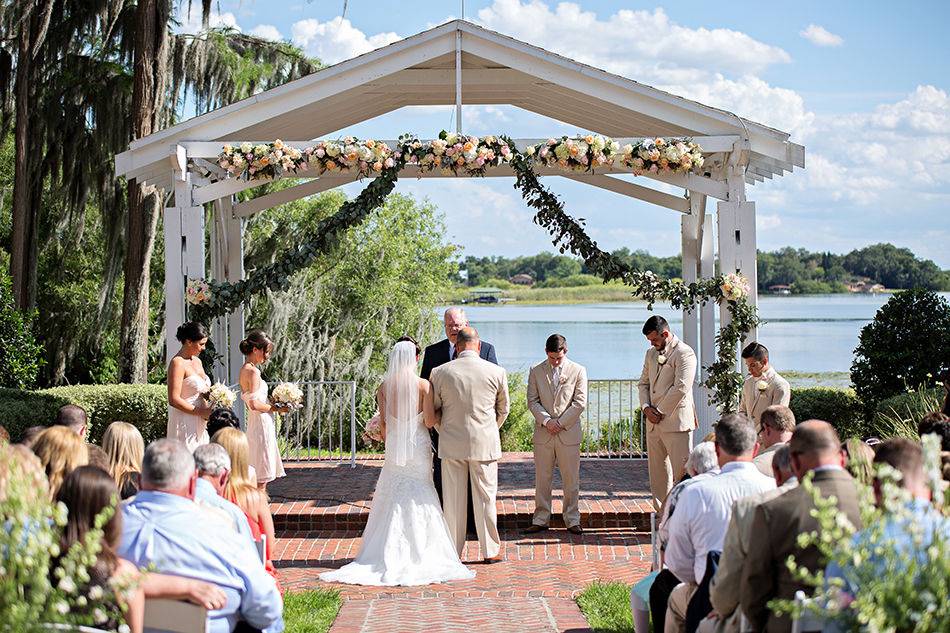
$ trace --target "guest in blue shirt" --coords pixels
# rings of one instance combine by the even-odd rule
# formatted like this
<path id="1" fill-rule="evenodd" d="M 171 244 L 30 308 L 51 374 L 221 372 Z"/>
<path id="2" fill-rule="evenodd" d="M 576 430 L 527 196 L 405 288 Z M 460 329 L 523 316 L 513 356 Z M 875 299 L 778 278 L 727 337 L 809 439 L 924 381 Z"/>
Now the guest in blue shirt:
<path id="1" fill-rule="evenodd" d="M 221 496 L 230 475 L 231 465 L 230 457 L 224 447 L 214 442 L 197 447 L 194 454 L 198 475 L 195 492 L 195 502 L 200 506 L 206 506 L 225 513 L 229 518 L 229 523 L 233 523 L 233 528 L 247 539 L 249 545 L 253 548 L 254 540 L 245 514 L 238 506 Z"/>
<path id="2" fill-rule="evenodd" d="M 151 443 L 145 452 L 141 474 L 141 491 L 123 506 L 123 531 L 119 555 L 141 567 L 152 565 L 160 572 L 195 578 L 215 584 L 225 592 L 228 601 L 225 608 L 208 612 L 208 631 L 212 633 L 230 633 L 241 620 L 253 627 L 277 633 L 283 630 L 282 601 L 273 578 L 268 575 L 260 561 L 246 545 L 246 538 L 228 529 L 224 521 L 216 521 L 194 503 L 197 474 L 194 458 L 183 443 L 168 438 Z"/>

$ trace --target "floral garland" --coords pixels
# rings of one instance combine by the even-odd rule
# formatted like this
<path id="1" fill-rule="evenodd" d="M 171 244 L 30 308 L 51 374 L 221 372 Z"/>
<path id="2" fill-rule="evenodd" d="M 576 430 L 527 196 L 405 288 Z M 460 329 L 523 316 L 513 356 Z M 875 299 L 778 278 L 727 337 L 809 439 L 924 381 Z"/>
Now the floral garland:
<path id="1" fill-rule="evenodd" d="M 550 233 L 558 250 L 581 256 L 587 267 L 607 281 L 620 279 L 651 307 L 658 301 L 668 301 L 674 309 L 691 310 L 710 301 L 726 306 L 732 317 L 716 336 L 717 360 L 707 368 L 708 376 L 704 384 L 711 392 L 710 401 L 723 413 L 736 410 L 744 379 L 736 369 L 738 347 L 743 338 L 760 323 L 754 306 L 746 300 L 750 292 L 748 280 L 734 272 L 689 283 L 659 278 L 651 271 L 635 270 L 610 253 L 601 250 L 587 235 L 582 222 L 567 214 L 560 199 L 540 183 L 534 164 L 570 171 L 591 171 L 599 167 L 615 168 L 618 164 L 634 173 L 684 173 L 703 165 L 702 149 L 690 139 L 648 139 L 621 147 L 616 140 L 598 135 L 556 138 L 518 151 L 511 139 L 503 136 L 470 137 L 443 131 L 435 141 L 421 141 L 410 135 L 400 137 L 397 149 L 379 141 L 345 138 L 338 141 L 320 141 L 302 151 L 278 141 L 265 145 L 225 146 L 217 163 L 234 176 L 254 181 L 314 169 L 319 173 L 353 173 L 376 177 L 355 199 L 344 204 L 336 214 L 320 222 L 311 240 L 287 252 L 270 265 L 251 272 L 246 279 L 233 283 L 211 280 L 189 280 L 186 291 L 190 317 L 205 322 L 225 314 L 265 290 L 279 290 L 287 287 L 289 276 L 311 264 L 319 254 L 335 246 L 342 232 L 361 222 L 382 203 L 395 186 L 400 171 L 407 165 L 418 166 L 422 173 L 437 169 L 458 176 L 484 176 L 488 169 L 510 163 L 516 175 L 516 185 L 528 205 L 537 211 L 533 221 Z"/>

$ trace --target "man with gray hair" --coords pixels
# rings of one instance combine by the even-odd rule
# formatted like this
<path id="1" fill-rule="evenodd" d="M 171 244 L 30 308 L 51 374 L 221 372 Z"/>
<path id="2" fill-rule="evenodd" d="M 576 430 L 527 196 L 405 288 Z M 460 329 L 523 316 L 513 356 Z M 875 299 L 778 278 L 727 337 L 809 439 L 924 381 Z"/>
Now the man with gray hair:
<path id="1" fill-rule="evenodd" d="M 224 498 L 222 495 L 230 475 L 231 465 L 230 458 L 225 448 L 219 444 L 209 443 L 196 448 L 194 454 L 198 475 L 195 492 L 195 503 L 223 518 L 237 532 L 247 538 L 248 542 L 253 544 L 254 540 L 246 516 L 238 506 Z"/>
<path id="2" fill-rule="evenodd" d="M 160 439 L 149 445 L 143 457 L 140 492 L 122 507 L 123 529 L 118 555 L 140 567 L 154 566 L 159 572 L 202 580 L 217 585 L 227 596 L 226 607 L 208 612 L 207 629 L 210 633 L 231 633 L 242 620 L 253 628 L 283 631 L 282 601 L 274 580 L 265 570 L 259 558 L 246 546 L 244 538 L 228 528 L 224 522 L 212 520 L 193 502 L 198 476 L 194 458 L 184 443 L 171 439 Z"/>
<path id="3" fill-rule="evenodd" d="M 715 427 L 715 448 L 721 471 L 718 475 L 687 487 L 680 497 L 676 513 L 671 518 L 669 527 L 670 539 L 667 547 L 665 561 L 668 568 L 682 582 L 670 594 L 664 629 L 667 633 L 684 631 L 687 608 L 706 572 L 707 556 L 708 552 L 721 552 L 734 503 L 738 499 L 776 488 L 774 480 L 763 476 L 752 462 L 757 447 L 755 426 L 751 419 L 741 414 L 730 414 L 723 417 Z"/>

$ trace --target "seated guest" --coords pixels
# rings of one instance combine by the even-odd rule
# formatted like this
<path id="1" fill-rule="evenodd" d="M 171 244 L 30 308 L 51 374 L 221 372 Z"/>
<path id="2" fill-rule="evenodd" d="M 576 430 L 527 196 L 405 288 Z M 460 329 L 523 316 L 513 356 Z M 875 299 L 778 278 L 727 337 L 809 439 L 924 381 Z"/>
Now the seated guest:
<path id="1" fill-rule="evenodd" d="M 749 374 L 743 385 L 738 412 L 746 415 L 755 422 L 757 434 L 761 429 L 761 416 L 768 407 L 779 405 L 785 407 L 789 406 L 791 391 L 789 383 L 770 366 L 768 349 L 760 343 L 752 342 L 742 350 L 741 356 L 747 367 Z"/>
<path id="2" fill-rule="evenodd" d="M 49 485 L 50 498 L 55 499 L 60 486 L 67 475 L 73 470 L 88 463 L 88 451 L 86 443 L 71 429 L 65 426 L 54 426 L 42 431 L 32 449 L 39 459 L 46 473 Z"/>
<path id="3" fill-rule="evenodd" d="M 841 448 L 844 453 L 846 461 L 846 468 L 855 480 L 865 485 L 871 486 L 873 479 L 873 470 L 874 450 L 867 442 L 857 438 L 850 438 L 842 444 Z"/>
<path id="4" fill-rule="evenodd" d="M 82 407 L 72 404 L 68 404 L 61 407 L 58 412 L 54 422 L 54 426 L 63 426 L 69 428 L 80 437 L 85 439 L 88 425 L 88 414 Z"/>
<path id="5" fill-rule="evenodd" d="M 26 428 L 23 432 L 20 441 L 17 443 L 26 447 L 32 449 L 38 437 L 47 427 L 38 425 Z"/>
<path id="6" fill-rule="evenodd" d="M 36 507 L 36 501 L 49 499 L 48 484 L 42 464 L 35 454 L 25 446 L 16 444 L 0 446 L 0 502 L 5 501 L 8 494 L 14 495 L 27 507 Z M 12 476 L 15 471 L 19 475 L 18 480 L 23 482 L 23 486 L 18 486 L 16 491 L 10 490 Z M 2 516 L 0 520 L 7 520 L 12 517 Z"/>
<path id="7" fill-rule="evenodd" d="M 72 471 L 65 479 L 57 495 L 57 500 L 63 503 L 68 511 L 67 522 L 63 529 L 60 545 L 60 557 L 53 561 L 50 573 L 57 568 L 72 546 L 83 541 L 90 530 L 94 529 L 97 517 L 108 507 L 113 506 L 117 491 L 114 481 L 106 472 L 95 466 L 82 466 Z M 78 589 L 84 594 L 88 594 L 93 587 L 99 587 L 113 603 L 112 615 L 118 615 L 121 600 L 125 603 L 125 621 L 134 633 L 142 631 L 144 611 L 144 594 L 140 586 L 130 593 L 114 591 L 123 584 L 130 585 L 138 576 L 138 571 L 133 564 L 118 557 L 116 551 L 121 535 L 121 515 L 115 511 L 102 528 L 101 548 L 94 563 L 88 568 L 90 578 L 87 585 Z M 93 623 L 98 628 L 116 629 L 120 623 L 112 619 Z M 56 586 L 57 580 L 51 577 L 51 582 Z"/>
<path id="8" fill-rule="evenodd" d="M 760 449 L 753 462 L 764 475 L 771 477 L 772 473 L 771 463 L 775 452 L 780 446 L 787 444 L 791 437 L 796 424 L 794 414 L 790 408 L 780 405 L 774 405 L 765 409 L 761 414 L 760 421 L 759 436 Z"/>
<path id="9" fill-rule="evenodd" d="M 0 445 L 4 445 L 9 444 L 10 438 L 9 432 L 7 430 L 4 426 L 0 425 Z"/>
<path id="10" fill-rule="evenodd" d="M 761 474 L 752 462 L 756 447 L 756 434 L 753 421 L 743 414 L 728 414 L 717 423 L 715 448 L 721 470 L 720 474 L 686 487 L 680 497 L 676 513 L 670 519 L 670 538 L 666 552 L 666 565 L 681 582 L 670 595 L 664 628 L 666 632 L 685 630 L 686 611 L 696 589 L 706 573 L 707 556 L 708 552 L 721 552 L 735 500 L 775 488 L 775 482 Z"/>
<path id="11" fill-rule="evenodd" d="M 753 538 L 751 530 L 754 511 L 757 506 L 778 496 L 797 486 L 798 481 L 792 469 L 790 452 L 787 444 L 781 444 L 778 449 L 772 452 L 771 467 L 777 488 L 769 490 L 737 500 L 734 505 L 725 538 L 718 568 L 710 584 L 710 599 L 715 615 L 700 626 L 700 631 L 711 630 L 739 633 L 740 615 L 738 608 L 741 579 L 743 567 L 750 543 Z M 763 430 L 766 424 L 763 413 Z M 704 627 L 712 625 L 708 630 Z"/>
<path id="12" fill-rule="evenodd" d="M 267 574 L 254 554 L 242 544 L 242 539 L 223 522 L 212 520 L 193 503 L 197 477 L 194 459 L 183 442 L 162 438 L 150 444 L 145 452 L 141 472 L 141 491 L 122 506 L 123 528 L 119 555 L 141 567 L 153 565 L 159 572 L 199 579 L 217 585 L 226 594 L 226 605 L 208 613 L 208 632 L 213 633 L 231 633 L 241 620 L 258 629 L 282 630 L 282 602 L 274 580 Z"/>
<path id="13" fill-rule="evenodd" d="M 673 487 L 662 509 L 662 517 L 657 528 L 657 545 L 660 549 L 662 563 L 669 538 L 669 519 L 673 514 L 681 494 L 687 486 L 720 473 L 714 442 L 705 440 L 692 449 L 686 463 L 686 472 L 688 477 Z M 681 581 L 668 569 L 664 568 L 659 571 L 650 588 L 650 608 L 655 630 L 659 631 L 663 628 L 670 593 Z"/>
<path id="14" fill-rule="evenodd" d="M 816 548 L 800 549 L 797 543 L 798 534 L 818 530 L 818 522 L 810 513 L 815 508 L 812 494 L 800 486 L 756 507 L 750 531 L 754 536 L 749 543 L 740 585 L 740 605 L 753 631 L 788 632 L 791 621 L 768 610 L 767 603 L 774 598 L 793 600 L 796 591 L 808 589 L 788 570 L 786 562 L 793 555 L 797 563 L 813 572 L 826 565 Z M 808 474 L 822 497 L 835 496 L 839 511 L 854 525 L 860 528 L 861 522 L 857 489 L 853 477 L 844 469 L 845 461 L 838 437 L 831 425 L 824 421 L 810 420 L 797 426 L 789 443 L 792 468 L 800 482 Z"/>
<path id="15" fill-rule="evenodd" d="M 87 465 L 98 468 L 104 472 L 109 473 L 110 467 L 110 459 L 108 454 L 100 447 L 94 444 L 86 443 L 88 460 Z"/>
<path id="16" fill-rule="evenodd" d="M 921 446 L 915 442 L 902 438 L 894 438 L 883 441 L 873 460 L 875 465 L 886 464 L 900 473 L 900 480 L 895 483 L 904 489 L 910 497 L 905 508 L 906 512 L 890 517 L 882 527 L 872 532 L 858 532 L 853 537 L 856 542 L 864 542 L 881 551 L 897 551 L 904 559 L 914 554 L 920 565 L 926 565 L 929 557 L 927 550 L 936 537 L 947 543 L 950 539 L 950 520 L 931 504 L 931 491 L 928 486 Z M 852 597 L 860 593 L 862 584 L 883 573 L 898 573 L 902 571 L 884 567 L 885 561 L 873 558 L 857 568 L 853 567 L 842 568 L 836 564 L 830 563 L 826 570 L 826 579 L 836 578 L 842 581 L 844 591 Z M 883 481 L 876 477 L 873 485 L 877 506 L 885 507 L 883 495 Z"/>
<path id="17" fill-rule="evenodd" d="M 930 434 L 937 434 L 941 439 L 941 451 L 950 451 L 950 417 L 940 412 L 935 412 L 927 415 L 922 418 L 918 425 L 918 434 L 921 438 L 925 435 Z"/>
<path id="18" fill-rule="evenodd" d="M 249 447 L 246 435 L 242 431 L 232 428 L 226 428 L 217 432 L 211 442 L 224 446 L 227 452 L 232 466 L 227 483 L 224 489 L 224 497 L 239 507 L 245 515 L 255 543 L 265 536 L 265 568 L 277 581 L 277 572 L 271 561 L 271 550 L 275 541 L 274 528 L 266 494 L 259 490 L 249 475 Z"/>
<path id="19" fill-rule="evenodd" d="M 120 491 L 120 495 L 123 500 L 133 496 L 139 491 L 139 473 L 144 453 L 144 442 L 141 434 L 135 426 L 125 422 L 117 421 L 112 423 L 106 428 L 102 441 L 102 445 L 110 460 L 108 471 L 114 479 Z"/>
<path id="20" fill-rule="evenodd" d="M 217 432 L 223 428 L 233 428 L 240 429 L 240 422 L 231 408 L 215 408 L 209 415 L 207 426 L 209 437 L 213 437 Z"/>
<path id="21" fill-rule="evenodd" d="M 231 462 L 227 452 L 219 443 L 208 443 L 195 449 L 194 456 L 198 472 L 198 478 L 195 493 L 195 501 L 198 505 L 214 509 L 218 512 L 223 513 L 236 532 L 245 536 L 249 544 L 253 543 L 254 539 L 246 517 L 242 510 L 236 505 L 223 497 L 230 476 Z"/>

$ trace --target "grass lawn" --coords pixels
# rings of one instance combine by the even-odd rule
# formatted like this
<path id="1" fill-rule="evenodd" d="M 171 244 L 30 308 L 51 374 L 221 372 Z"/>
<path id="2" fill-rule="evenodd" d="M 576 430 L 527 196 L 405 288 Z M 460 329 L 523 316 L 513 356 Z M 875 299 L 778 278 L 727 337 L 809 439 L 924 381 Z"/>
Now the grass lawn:
<path id="1" fill-rule="evenodd" d="M 624 583 L 595 581 L 577 596 L 577 602 L 593 631 L 601 633 L 634 633 L 630 604 L 630 587 Z"/>
<path id="2" fill-rule="evenodd" d="M 342 604 L 342 600 L 337 590 L 320 590 L 289 592 L 284 595 L 284 617 L 286 633 L 326 633 L 336 618 Z"/>

